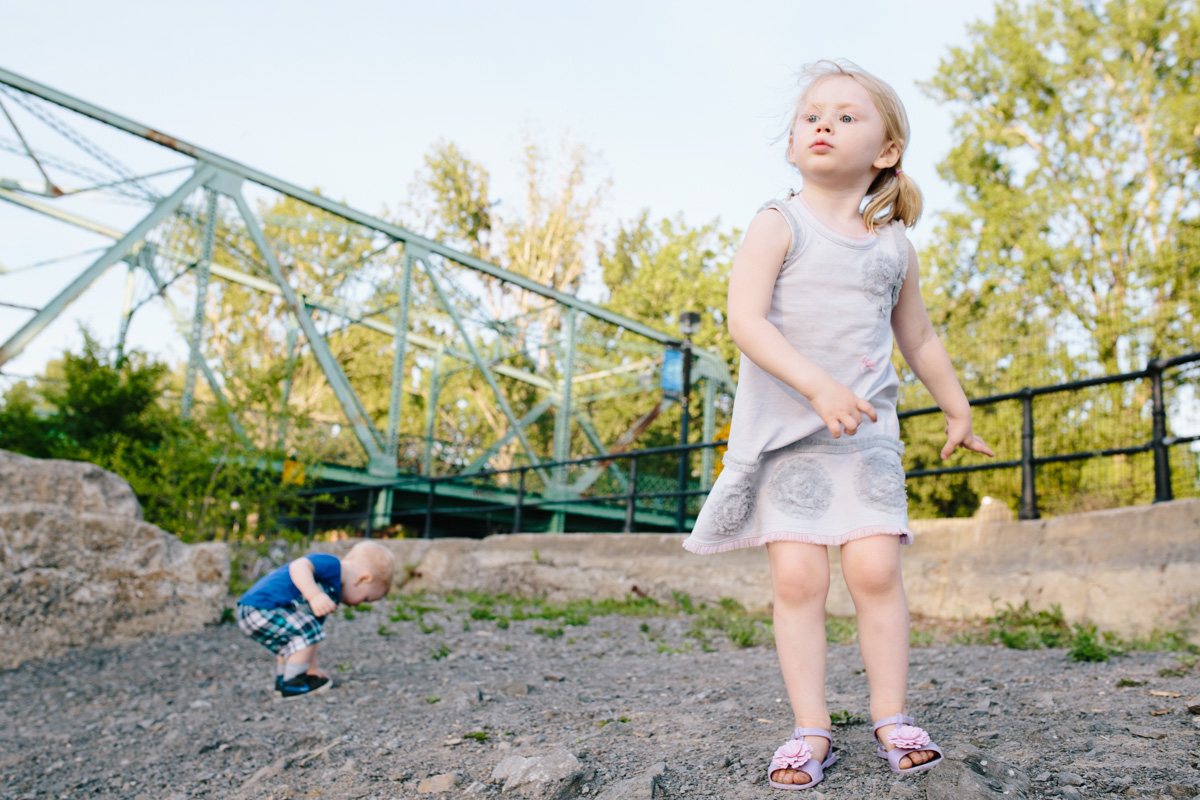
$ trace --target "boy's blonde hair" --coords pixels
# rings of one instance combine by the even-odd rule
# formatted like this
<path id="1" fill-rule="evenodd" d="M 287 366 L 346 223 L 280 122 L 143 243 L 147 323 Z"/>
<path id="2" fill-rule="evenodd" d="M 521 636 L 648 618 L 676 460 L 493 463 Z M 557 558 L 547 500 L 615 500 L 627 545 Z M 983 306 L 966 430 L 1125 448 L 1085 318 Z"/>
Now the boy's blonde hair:
<path id="1" fill-rule="evenodd" d="M 850 77 L 865 89 L 883 118 L 886 136 L 900 150 L 900 157 L 894 166 L 880 171 L 867 191 L 868 201 L 862 212 L 864 221 L 870 232 L 899 218 L 908 228 L 915 225 L 921 214 L 923 202 L 919 188 L 913 179 L 902 172 L 902 160 L 910 135 L 909 123 L 903 104 L 894 89 L 887 83 L 849 61 L 822 60 L 803 66 L 799 80 L 801 91 L 793 109 L 788 127 L 789 138 L 812 88 L 827 79 L 842 76 Z"/>
<path id="2" fill-rule="evenodd" d="M 393 578 L 395 560 L 391 551 L 386 547 L 376 542 L 370 541 L 363 541 L 354 545 L 347 553 L 343 560 L 350 561 L 365 566 L 374 580 L 382 585 L 386 592 L 390 590 Z"/>

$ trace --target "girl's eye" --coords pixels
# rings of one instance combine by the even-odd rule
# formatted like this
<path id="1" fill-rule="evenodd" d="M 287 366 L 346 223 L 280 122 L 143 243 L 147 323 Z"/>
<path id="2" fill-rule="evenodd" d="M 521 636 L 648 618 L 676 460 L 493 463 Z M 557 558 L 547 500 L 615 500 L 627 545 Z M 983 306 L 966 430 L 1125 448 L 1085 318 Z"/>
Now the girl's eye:
<path id="1" fill-rule="evenodd" d="M 814 123 L 818 121 L 818 116 L 814 114 L 810 114 L 806 116 L 806 121 L 809 123 Z"/>
<path id="2" fill-rule="evenodd" d="M 849 123 L 853 121 L 853 119 L 849 114 L 845 114 L 841 117 L 840 121 L 844 123 Z"/>

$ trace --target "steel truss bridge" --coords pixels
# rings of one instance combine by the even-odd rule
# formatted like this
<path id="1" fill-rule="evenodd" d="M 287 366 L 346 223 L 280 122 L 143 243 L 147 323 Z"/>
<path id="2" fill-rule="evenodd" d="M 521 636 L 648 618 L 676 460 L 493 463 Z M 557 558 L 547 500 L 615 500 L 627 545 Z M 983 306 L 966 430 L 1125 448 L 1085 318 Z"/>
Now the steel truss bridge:
<path id="1" fill-rule="evenodd" d="M 189 355 L 179 402 L 186 417 L 199 402 L 223 407 L 251 453 L 287 451 L 300 433 L 285 412 L 270 418 L 231 400 L 230 353 L 214 350 L 214 331 L 236 321 L 221 318 L 221 299 L 235 292 L 254 295 L 265 314 L 256 327 L 289 367 L 279 378 L 274 401 L 284 411 L 297 405 L 296 366 L 307 362 L 326 404 L 310 403 L 302 413 L 328 445 L 320 477 L 329 481 L 382 487 L 370 496 L 381 519 L 390 517 L 402 485 L 425 497 L 432 477 L 529 466 L 523 493 L 574 502 L 572 514 L 588 514 L 580 497 L 630 491 L 626 471 L 605 460 L 572 470 L 557 462 L 627 452 L 647 425 L 671 402 L 659 390 L 658 374 L 665 352 L 691 343 L 530 279 L 7 70 L 0 73 L 0 228 L 7 232 L 0 242 L 0 372 L 114 267 L 125 265 L 125 288 L 121 308 L 112 307 L 120 355 L 138 313 L 169 313 L 175 328 L 154 335 L 177 340 Z M 702 442 L 714 441 L 715 406 L 733 390 L 727 367 L 719 355 L 696 348 L 690 376 L 702 387 Z M 363 376 L 345 363 L 355 355 L 345 345 L 352 330 L 389 366 L 382 375 Z M 690 488 L 707 490 L 713 471 L 713 447 L 704 447 L 689 472 L 699 476 Z M 611 399 L 637 397 L 633 419 L 611 420 Z M 469 442 L 450 420 L 486 416 Z M 547 528 L 562 531 L 566 514 L 556 513 Z"/>

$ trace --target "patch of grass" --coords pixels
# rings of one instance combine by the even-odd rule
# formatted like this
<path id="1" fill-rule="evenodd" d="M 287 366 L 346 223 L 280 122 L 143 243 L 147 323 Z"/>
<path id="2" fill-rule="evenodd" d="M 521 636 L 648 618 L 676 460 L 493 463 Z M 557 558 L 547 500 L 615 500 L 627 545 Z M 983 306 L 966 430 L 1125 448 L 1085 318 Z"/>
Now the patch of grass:
<path id="1" fill-rule="evenodd" d="M 418 619 L 418 626 L 423 634 L 441 633 L 443 630 L 441 625 L 436 623 L 432 625 L 428 625 L 424 623 L 423 619 Z"/>
<path id="2" fill-rule="evenodd" d="M 860 715 L 854 714 L 846 710 L 840 710 L 832 713 L 831 718 L 832 724 L 839 727 L 856 725 L 865 723 L 866 719 Z"/>
<path id="3" fill-rule="evenodd" d="M 541 635 L 547 639 L 556 639 L 562 637 L 564 632 L 561 627 L 549 627 L 539 626 L 533 628 L 533 632 Z"/>
<path id="4" fill-rule="evenodd" d="M 1077 623 L 1073 624 L 1074 638 L 1067 657 L 1072 661 L 1081 662 L 1106 662 L 1111 655 L 1123 653 L 1115 644 L 1116 637 L 1108 637 L 1099 633 L 1096 626 L 1091 623 L 1086 624 Z"/>
<path id="5" fill-rule="evenodd" d="M 381 623 L 378 627 L 377 630 L 378 635 L 383 636 L 392 636 L 397 635 L 395 631 L 389 628 L 384 624 Z"/>
<path id="6" fill-rule="evenodd" d="M 659 643 L 657 646 L 657 652 L 660 654 L 675 654 L 690 653 L 694 648 L 693 642 L 685 642 L 680 646 L 676 648 L 665 643 Z"/>
<path id="7" fill-rule="evenodd" d="M 443 641 L 438 648 L 431 651 L 433 660 L 439 661 L 447 657 L 451 652 L 448 646 Z"/>
<path id="8" fill-rule="evenodd" d="M 695 609 L 692 598 L 687 593 L 679 592 L 673 592 L 672 594 L 674 601 L 682 613 L 690 615 L 695 614 Z"/>
<path id="9" fill-rule="evenodd" d="M 1116 687 L 1120 688 L 1137 687 L 1147 685 L 1149 681 L 1144 681 L 1134 680 L 1126 678 L 1122 678 L 1117 682 Z"/>
<path id="10" fill-rule="evenodd" d="M 344 619 L 349 620 L 354 620 L 357 616 L 353 607 L 349 606 L 343 606 L 343 615 Z"/>
<path id="11" fill-rule="evenodd" d="M 610 718 L 598 721 L 597 725 L 602 728 L 611 723 L 617 722 L 624 723 L 630 723 L 630 718 L 626 716 L 621 716 L 617 718 Z"/>
<path id="12" fill-rule="evenodd" d="M 480 743 L 484 743 L 488 740 L 489 736 L 488 732 L 480 731 L 476 732 L 464 734 L 462 738 L 467 739 L 472 739 Z"/>
<path id="13" fill-rule="evenodd" d="M 827 642 L 841 644 L 852 644 L 857 638 L 857 620 L 852 617 L 839 617 L 827 616 L 825 622 Z"/>
<path id="14" fill-rule="evenodd" d="M 714 608 L 702 603 L 698 613 L 694 615 L 692 628 L 687 635 L 698 640 L 707 652 L 707 631 L 720 631 L 735 646 L 746 648 L 769 642 L 773 640 L 773 626 L 771 616 L 767 614 L 749 612 L 735 599 L 726 597 L 721 599 Z"/>
<path id="15" fill-rule="evenodd" d="M 236 622 L 235 610 L 232 608 L 226 607 L 222 609 L 221 615 L 219 620 L 219 624 L 232 624 Z"/>
<path id="16" fill-rule="evenodd" d="M 428 704 L 435 704 L 441 701 L 440 697 L 430 695 L 423 700 Z"/>
<path id="17" fill-rule="evenodd" d="M 1163 677 L 1184 677 L 1197 665 L 1198 661 L 1197 656 L 1190 654 L 1184 654 L 1179 656 L 1177 665 L 1172 668 L 1164 668 L 1159 670 L 1158 674 Z"/>

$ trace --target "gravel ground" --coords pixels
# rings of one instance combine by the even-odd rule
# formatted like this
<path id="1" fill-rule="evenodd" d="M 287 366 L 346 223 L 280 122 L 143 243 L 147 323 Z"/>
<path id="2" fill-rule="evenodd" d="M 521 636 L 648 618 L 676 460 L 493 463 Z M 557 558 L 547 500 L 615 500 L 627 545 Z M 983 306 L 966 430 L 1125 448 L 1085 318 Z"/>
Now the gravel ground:
<path id="1" fill-rule="evenodd" d="M 471 620 L 466 603 L 444 603 L 418 620 L 394 622 L 390 600 L 352 619 L 332 618 L 321 659 L 336 681 L 331 692 L 283 701 L 271 689 L 272 657 L 229 625 L 29 663 L 0 675 L 0 798 L 401 798 L 436 797 L 426 779 L 455 773 L 448 797 L 650 796 L 648 778 L 639 794 L 619 795 L 620 782 L 660 769 L 654 797 L 751 799 L 778 795 L 764 781 L 765 764 L 792 727 L 774 652 L 769 646 L 739 647 L 715 633 L 707 650 L 686 635 L 694 620 L 685 615 L 653 617 L 597 616 L 576 627 L 535 620 L 514 621 L 504 630 L 493 621 Z M 1200 667 L 1181 669 L 1174 654 L 1136 653 L 1093 664 L 1071 663 L 1063 650 L 1017 651 L 997 647 L 936 645 L 912 650 L 910 713 L 958 758 L 976 748 L 1028 775 L 1027 797 L 1194 796 L 1200 783 L 1200 717 L 1188 712 L 1200 693 Z M 841 758 L 820 786 L 798 798 L 933 797 L 933 772 L 898 780 L 874 754 L 869 724 L 848 724 L 834 729 Z M 508 756 L 535 757 L 563 749 L 580 760 L 574 783 L 528 784 L 506 792 L 492 772 Z M 829 646 L 830 710 L 866 716 L 867 686 L 855 645 Z"/>

